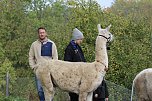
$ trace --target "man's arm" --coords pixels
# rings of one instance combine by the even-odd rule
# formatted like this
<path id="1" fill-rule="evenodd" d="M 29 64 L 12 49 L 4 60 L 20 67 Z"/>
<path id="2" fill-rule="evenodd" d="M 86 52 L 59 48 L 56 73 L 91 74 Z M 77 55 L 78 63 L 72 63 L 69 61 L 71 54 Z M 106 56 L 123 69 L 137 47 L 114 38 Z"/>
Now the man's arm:
<path id="1" fill-rule="evenodd" d="M 52 58 L 56 60 L 58 60 L 58 55 L 57 48 L 54 42 L 52 45 Z"/>
<path id="2" fill-rule="evenodd" d="M 33 46 L 33 44 L 32 44 L 29 51 L 29 64 L 32 69 L 34 69 L 36 64 L 35 59 L 34 51 Z"/>

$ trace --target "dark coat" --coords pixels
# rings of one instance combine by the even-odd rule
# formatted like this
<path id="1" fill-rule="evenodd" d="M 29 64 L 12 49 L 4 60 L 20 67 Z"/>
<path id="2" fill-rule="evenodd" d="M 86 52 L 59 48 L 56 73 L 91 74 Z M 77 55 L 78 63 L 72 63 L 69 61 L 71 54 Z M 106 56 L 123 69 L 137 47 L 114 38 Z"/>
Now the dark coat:
<path id="1" fill-rule="evenodd" d="M 73 41 L 71 41 L 65 50 L 64 59 L 64 61 L 77 62 L 86 62 L 83 52 L 80 46 Z"/>
<path id="2" fill-rule="evenodd" d="M 108 98 L 109 94 L 106 82 L 105 81 L 104 79 L 101 84 L 93 93 L 93 101 L 101 101 L 97 99 L 100 99 L 105 98 L 103 99 Z M 96 99 L 95 94 L 98 94 L 98 97 Z"/>

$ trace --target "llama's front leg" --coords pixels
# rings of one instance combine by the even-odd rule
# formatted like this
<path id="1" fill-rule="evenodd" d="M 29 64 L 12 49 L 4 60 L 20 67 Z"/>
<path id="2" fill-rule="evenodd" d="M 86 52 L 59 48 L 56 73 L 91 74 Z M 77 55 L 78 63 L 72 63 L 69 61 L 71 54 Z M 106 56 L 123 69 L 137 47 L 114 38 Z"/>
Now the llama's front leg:
<path id="1" fill-rule="evenodd" d="M 37 74 L 39 79 L 41 80 L 44 92 L 45 96 L 45 101 L 52 101 L 52 100 L 54 96 L 54 90 L 50 75 L 49 71 L 46 69 L 42 69 L 44 70 L 37 70 Z"/>
<path id="2" fill-rule="evenodd" d="M 54 93 L 54 91 L 53 86 L 48 87 L 47 85 L 44 85 L 43 88 L 45 96 L 45 101 L 53 101 Z"/>
<path id="3" fill-rule="evenodd" d="M 79 101 L 87 101 L 87 94 L 89 93 L 84 92 L 80 92 L 79 95 Z"/>
<path id="4" fill-rule="evenodd" d="M 44 77 L 42 83 L 43 81 L 43 85 L 45 97 L 45 101 L 52 101 L 54 96 L 54 91 L 53 84 L 51 80 L 50 73 L 44 73 L 43 76 Z"/>
<path id="5" fill-rule="evenodd" d="M 87 101 L 92 101 L 93 92 L 89 92 L 91 93 L 88 93 L 87 97 Z"/>

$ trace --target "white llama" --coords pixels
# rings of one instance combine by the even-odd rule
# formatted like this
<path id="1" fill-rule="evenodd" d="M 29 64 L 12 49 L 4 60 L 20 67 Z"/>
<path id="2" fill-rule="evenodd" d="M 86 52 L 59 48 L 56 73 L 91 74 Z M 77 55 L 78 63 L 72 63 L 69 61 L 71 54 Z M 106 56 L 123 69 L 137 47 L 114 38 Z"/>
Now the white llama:
<path id="1" fill-rule="evenodd" d="M 152 101 L 152 68 L 147 68 L 149 69 L 145 69 L 138 74 L 136 76 L 134 80 L 133 81 L 132 90 L 131 101 L 132 101 L 133 97 L 132 99 L 133 95 L 133 90 L 135 86 L 135 93 L 137 96 L 137 101 Z"/>
<path id="2" fill-rule="evenodd" d="M 99 33 L 96 39 L 96 46 L 95 50 L 96 54 L 95 61 L 91 63 L 79 62 L 70 62 L 58 60 L 52 60 L 51 62 L 43 59 L 41 65 L 40 63 L 36 71 L 36 74 L 41 81 L 43 86 L 46 101 L 52 101 L 52 100 L 54 96 L 54 87 L 58 87 L 63 90 L 70 92 L 73 92 L 79 94 L 79 101 L 92 101 L 92 96 L 93 92 L 101 83 L 108 67 L 108 58 L 107 54 L 106 43 L 111 41 L 112 39 L 112 35 L 109 31 L 110 27 L 109 25 L 106 29 L 101 29 L 101 27 L 99 23 L 98 25 L 98 29 Z"/>

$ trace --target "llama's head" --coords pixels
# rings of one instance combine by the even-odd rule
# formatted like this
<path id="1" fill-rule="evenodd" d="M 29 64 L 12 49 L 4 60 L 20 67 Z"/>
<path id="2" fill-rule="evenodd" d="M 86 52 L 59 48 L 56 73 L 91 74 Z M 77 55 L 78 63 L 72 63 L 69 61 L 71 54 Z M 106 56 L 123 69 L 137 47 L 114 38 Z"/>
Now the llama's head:
<path id="1" fill-rule="evenodd" d="M 98 35 L 103 37 L 108 40 L 106 41 L 108 42 L 112 41 L 113 37 L 113 36 L 109 31 L 111 26 L 110 24 L 107 28 L 103 29 L 102 29 L 100 24 L 97 25 L 98 31 L 99 32 Z"/>

